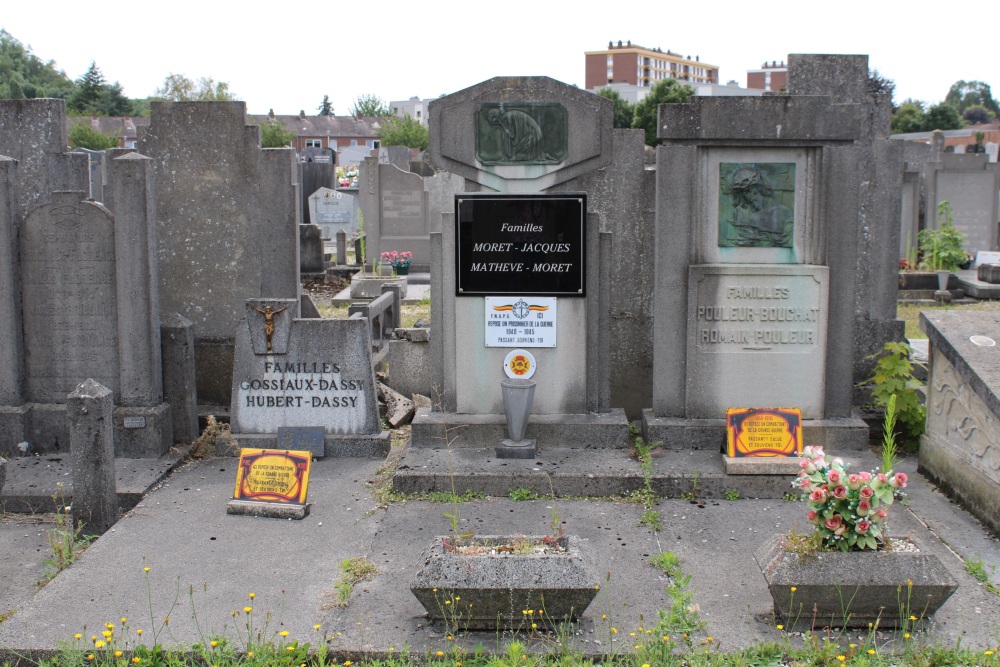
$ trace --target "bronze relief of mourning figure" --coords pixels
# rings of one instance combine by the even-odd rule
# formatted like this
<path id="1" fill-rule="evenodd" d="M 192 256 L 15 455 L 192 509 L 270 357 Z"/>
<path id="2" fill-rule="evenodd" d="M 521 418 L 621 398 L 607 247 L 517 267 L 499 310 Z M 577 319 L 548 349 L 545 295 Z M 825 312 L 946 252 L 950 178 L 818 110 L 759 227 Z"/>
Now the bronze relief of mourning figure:
<path id="1" fill-rule="evenodd" d="M 269 353 L 272 349 L 272 337 L 275 330 L 274 317 L 278 314 L 287 309 L 287 305 L 275 311 L 269 304 L 262 309 L 252 304 L 252 308 L 264 316 L 264 330 L 266 338 L 266 348 Z"/>

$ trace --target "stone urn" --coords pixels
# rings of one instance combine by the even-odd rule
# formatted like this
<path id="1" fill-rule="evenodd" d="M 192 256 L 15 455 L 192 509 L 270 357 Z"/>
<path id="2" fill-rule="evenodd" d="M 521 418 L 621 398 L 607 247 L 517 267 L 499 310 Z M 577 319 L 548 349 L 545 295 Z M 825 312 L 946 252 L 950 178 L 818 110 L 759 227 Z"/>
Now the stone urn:
<path id="1" fill-rule="evenodd" d="M 539 629 L 550 629 L 560 623 L 578 619 L 598 593 L 600 580 L 595 570 L 587 563 L 577 544 L 578 538 L 570 536 L 553 539 L 536 536 L 478 536 L 460 541 L 458 549 L 450 547 L 453 537 L 439 537 L 424 554 L 422 567 L 411 585 L 411 591 L 425 609 L 430 620 L 463 630 L 511 631 Z"/>
<path id="2" fill-rule="evenodd" d="M 407 291 L 407 276 L 394 276 L 390 274 L 376 274 L 360 272 L 351 277 L 350 298 L 361 299 L 375 299 L 382 295 L 382 286 L 388 284 L 400 286 L 400 297 L 405 298 Z"/>
<path id="3" fill-rule="evenodd" d="M 903 550 L 842 552 L 838 551 L 818 551 L 815 555 L 802 556 L 785 550 L 780 534 L 754 551 L 754 555 L 767 583 L 776 617 L 791 631 L 794 627 L 845 627 L 868 628 L 870 623 L 882 628 L 894 628 L 912 615 L 923 621 L 933 615 L 958 588 L 958 583 L 936 556 L 924 552 Z"/>

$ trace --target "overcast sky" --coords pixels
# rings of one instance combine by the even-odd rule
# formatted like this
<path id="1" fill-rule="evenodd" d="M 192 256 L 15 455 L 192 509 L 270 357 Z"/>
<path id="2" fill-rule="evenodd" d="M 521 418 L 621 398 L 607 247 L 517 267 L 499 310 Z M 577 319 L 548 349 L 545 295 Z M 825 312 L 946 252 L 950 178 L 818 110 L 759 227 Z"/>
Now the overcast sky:
<path id="1" fill-rule="evenodd" d="M 733 79 L 745 87 L 747 69 L 759 68 L 765 60 L 786 60 L 789 53 L 869 54 L 870 66 L 896 82 L 896 104 L 910 97 L 934 103 L 943 99 L 952 83 L 960 79 L 986 81 L 1000 97 L 1000 61 L 990 29 L 997 17 L 989 2 L 978 11 L 957 5 L 936 5 L 951 14 L 928 15 L 918 3 L 881 0 L 822 2 L 751 2 L 591 1 L 480 2 L 475 0 L 292 2 L 231 2 L 227 0 L 170 0 L 78 2 L 2 0 L 0 25 L 44 60 L 52 60 L 72 79 L 78 78 L 94 59 L 109 81 L 119 81 L 128 97 L 149 97 L 170 72 L 227 82 L 251 113 L 315 113 L 325 93 L 329 94 L 337 114 L 346 114 L 358 94 L 373 93 L 387 101 L 452 93 L 497 75 L 545 75 L 581 87 L 584 82 L 584 51 L 605 49 L 609 40 L 630 40 L 635 44 L 695 56 L 720 68 L 720 82 Z"/>

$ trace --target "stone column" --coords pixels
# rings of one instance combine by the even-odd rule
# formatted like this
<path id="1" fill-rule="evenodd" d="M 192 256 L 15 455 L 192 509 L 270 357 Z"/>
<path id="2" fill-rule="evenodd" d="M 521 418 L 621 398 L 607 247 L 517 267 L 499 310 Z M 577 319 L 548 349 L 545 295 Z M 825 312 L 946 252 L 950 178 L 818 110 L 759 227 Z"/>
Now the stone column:
<path id="1" fill-rule="evenodd" d="M 152 160 L 135 153 L 112 160 L 107 166 L 106 206 L 114 215 L 118 326 L 120 369 L 120 405 L 130 407 L 158 405 L 162 400 L 157 257 L 157 233 L 152 196 Z"/>
<path id="2" fill-rule="evenodd" d="M 0 455 L 4 452 L 13 453 L 17 444 L 25 440 L 27 411 L 25 404 L 20 270 L 18 234 L 18 216 L 17 161 L 0 154 L 0 341 L 4 341 L 0 348 Z"/>
<path id="3" fill-rule="evenodd" d="M 103 534 L 118 520 L 119 506 L 116 491 L 116 480 L 113 433 L 113 405 L 112 392 L 92 379 L 88 379 L 79 385 L 76 390 L 67 396 L 67 413 L 69 424 L 73 490 L 72 515 L 74 526 L 82 524 L 85 534 Z"/>
<path id="4" fill-rule="evenodd" d="M 165 401 L 170 404 L 173 428 L 173 438 L 176 443 L 189 444 L 199 437 L 197 406 L 194 335 L 192 322 L 176 313 L 172 313 L 163 318 L 161 325 L 161 336 L 163 371 L 163 388 Z"/>

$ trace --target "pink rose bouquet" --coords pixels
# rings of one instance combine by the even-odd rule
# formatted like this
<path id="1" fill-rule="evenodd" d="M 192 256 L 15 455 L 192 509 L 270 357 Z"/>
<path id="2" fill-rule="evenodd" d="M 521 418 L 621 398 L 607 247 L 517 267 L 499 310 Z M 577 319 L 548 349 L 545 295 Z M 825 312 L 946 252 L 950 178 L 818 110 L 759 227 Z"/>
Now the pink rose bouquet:
<path id="1" fill-rule="evenodd" d="M 823 546 L 843 551 L 879 549 L 886 536 L 887 511 L 879 505 L 888 506 L 902 496 L 908 480 L 905 474 L 891 471 L 851 474 L 846 473 L 848 466 L 841 459 L 826 456 L 821 447 L 805 447 L 801 455 L 801 471 L 792 484 L 808 505 L 807 519 L 822 536 Z"/>

